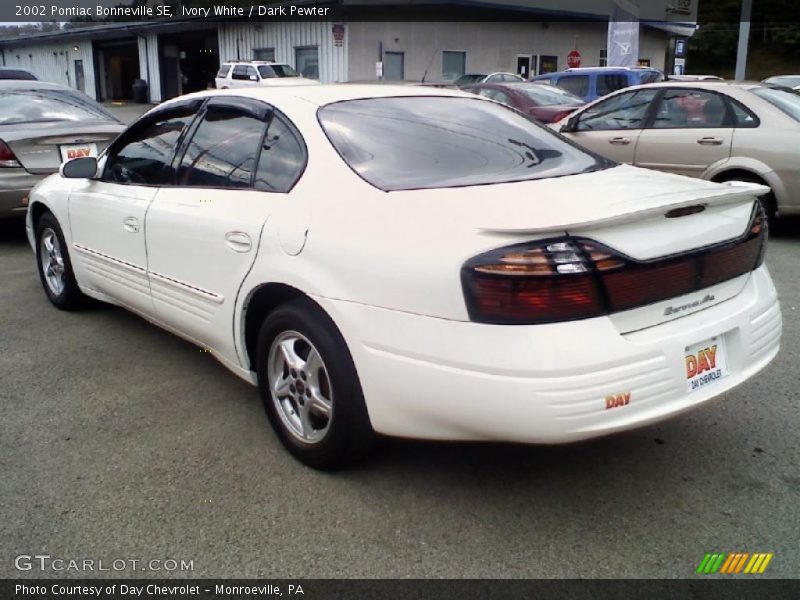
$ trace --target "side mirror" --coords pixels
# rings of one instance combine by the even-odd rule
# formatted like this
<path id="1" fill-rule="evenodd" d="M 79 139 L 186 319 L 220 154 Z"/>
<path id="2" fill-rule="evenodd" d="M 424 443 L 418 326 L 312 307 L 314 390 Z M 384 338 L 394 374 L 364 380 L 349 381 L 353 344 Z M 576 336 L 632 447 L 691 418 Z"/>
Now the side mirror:
<path id="1" fill-rule="evenodd" d="M 66 178 L 85 179 L 89 179 L 95 177 L 97 173 L 98 167 L 97 159 L 94 157 L 80 157 L 61 164 L 59 171 L 62 177 Z"/>
<path id="2" fill-rule="evenodd" d="M 258 81 L 258 77 L 255 75 L 250 75 L 249 78 L 250 81 Z"/>
<path id="3" fill-rule="evenodd" d="M 564 133 L 574 132 L 577 131 L 578 119 L 578 115 L 572 115 L 567 121 L 559 130 L 559 132 Z"/>

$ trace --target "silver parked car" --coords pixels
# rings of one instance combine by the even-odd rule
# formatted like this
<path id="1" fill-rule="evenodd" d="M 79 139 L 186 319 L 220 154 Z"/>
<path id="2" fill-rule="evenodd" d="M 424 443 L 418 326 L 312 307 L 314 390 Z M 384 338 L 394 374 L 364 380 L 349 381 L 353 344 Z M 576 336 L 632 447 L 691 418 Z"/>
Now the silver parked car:
<path id="1" fill-rule="evenodd" d="M 0 194 L 0 217 L 23 216 L 25 208 L 23 201 L 32 187 L 46 176 L 57 171 L 62 163 L 73 158 L 98 155 L 124 128 L 123 124 L 96 102 L 84 94 L 64 86 L 28 80 L 1 80 L 0 85 Z"/>
<path id="2" fill-rule="evenodd" d="M 736 180 L 766 184 L 772 192 L 763 199 L 769 215 L 800 215 L 800 93 L 789 88 L 763 83 L 719 81 L 693 82 L 666 82 L 625 88 L 590 104 L 552 126 L 574 141 L 606 157 L 619 162 L 720 182 Z"/>
<path id="3" fill-rule="evenodd" d="M 770 77 L 764 80 L 763 79 L 764 83 L 768 83 L 792 88 L 796 90 L 800 90 L 800 75 L 780 75 Z"/>
<path id="4" fill-rule="evenodd" d="M 0 80 L 31 80 L 35 81 L 39 79 L 33 72 L 27 69 L 19 67 L 0 67 Z"/>

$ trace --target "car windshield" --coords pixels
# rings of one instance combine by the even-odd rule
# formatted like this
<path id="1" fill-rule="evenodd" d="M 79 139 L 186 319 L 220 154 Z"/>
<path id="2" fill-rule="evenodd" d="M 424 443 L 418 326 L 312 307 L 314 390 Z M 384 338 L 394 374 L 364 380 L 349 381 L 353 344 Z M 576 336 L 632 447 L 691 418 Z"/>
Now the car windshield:
<path id="1" fill-rule="evenodd" d="M 15 69 L 0 69 L 0 79 L 17 80 L 36 80 L 36 77 L 31 73 L 23 70 Z"/>
<path id="2" fill-rule="evenodd" d="M 589 153 L 518 113 L 493 102 L 470 98 L 417 96 L 378 98 L 344 101 L 322 107 L 318 113 L 320 122 L 330 141 L 348 165 L 360 176 L 375 187 L 387 191 L 478 185 L 557 177 L 601 169 L 616 164 Z"/>
<path id="3" fill-rule="evenodd" d="M 79 93 L 68 90 L 30 89 L 19 88 L 11 90 L 7 89 L 0 90 L 0 105 L 4 108 L 0 114 L 0 124 L 24 123 L 54 121 L 103 120 L 117 122 L 116 118 L 91 99 Z"/>
<path id="4" fill-rule="evenodd" d="M 554 105 L 562 105 L 575 106 L 584 104 L 584 101 L 579 97 L 559 88 L 534 83 L 534 84 L 515 86 L 515 88 L 525 93 L 528 97 L 539 105 L 543 106 Z"/>
<path id="5" fill-rule="evenodd" d="M 800 122 L 800 93 L 787 89 L 783 89 L 767 87 L 758 87 L 751 90 L 751 92 L 770 103 L 795 120 Z"/>
<path id="6" fill-rule="evenodd" d="M 262 79 L 281 77 L 299 77 L 298 73 L 293 68 L 288 65 L 278 64 L 271 65 L 259 65 L 258 70 Z"/>
<path id="7" fill-rule="evenodd" d="M 765 80 L 768 83 L 790 87 L 795 87 L 800 86 L 800 76 L 779 76 L 775 77 L 772 77 Z"/>
<path id="8" fill-rule="evenodd" d="M 485 78 L 485 74 L 467 74 L 462 76 L 455 80 L 454 85 L 459 86 L 464 86 L 480 82 Z"/>

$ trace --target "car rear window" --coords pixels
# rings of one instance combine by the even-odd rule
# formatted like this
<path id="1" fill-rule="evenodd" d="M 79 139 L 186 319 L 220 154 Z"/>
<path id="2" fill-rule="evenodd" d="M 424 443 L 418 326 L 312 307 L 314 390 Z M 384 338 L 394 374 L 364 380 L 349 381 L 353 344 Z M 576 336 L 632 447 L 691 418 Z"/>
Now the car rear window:
<path id="1" fill-rule="evenodd" d="M 480 185 L 556 177 L 606 168 L 614 163 L 592 155 L 518 113 L 500 105 L 475 98 L 415 96 L 365 99 L 338 102 L 320 108 L 318 114 L 321 125 L 333 145 L 348 165 L 362 178 L 379 189 L 386 191 Z"/>
<path id="2" fill-rule="evenodd" d="M 664 76 L 661 72 L 657 71 L 648 71 L 640 73 L 639 80 L 640 84 L 654 83 L 664 81 Z"/>
<path id="3" fill-rule="evenodd" d="M 584 104 L 582 99 L 566 91 L 556 87 L 534 83 L 516 86 L 514 87 L 524 93 L 538 105 L 543 106 L 561 105 L 568 106 L 576 106 Z"/>
<path id="4" fill-rule="evenodd" d="M 758 87 L 751 90 L 754 94 L 765 100 L 795 120 L 800 122 L 800 93 L 784 88 L 784 89 L 765 87 Z"/>
<path id="5" fill-rule="evenodd" d="M 0 92 L 0 105 L 3 109 L 0 113 L 0 124 L 24 123 L 56 121 L 104 120 L 118 122 L 115 118 L 98 104 L 83 94 L 66 90 L 28 89 L 19 88 L 12 90 L 5 89 Z"/>
<path id="6" fill-rule="evenodd" d="M 223 64 L 218 71 L 216 75 L 217 78 L 225 78 L 228 74 L 229 71 L 231 67 L 231 64 Z"/>

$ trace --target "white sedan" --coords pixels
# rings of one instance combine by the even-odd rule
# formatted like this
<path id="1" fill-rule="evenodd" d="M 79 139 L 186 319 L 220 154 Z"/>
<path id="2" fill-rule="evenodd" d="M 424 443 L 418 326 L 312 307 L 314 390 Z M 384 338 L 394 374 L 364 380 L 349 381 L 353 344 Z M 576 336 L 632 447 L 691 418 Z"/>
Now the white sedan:
<path id="1" fill-rule="evenodd" d="M 119 137 L 100 158 L 76 158 L 32 192 L 26 224 L 46 295 L 57 308 L 84 307 L 87 297 L 120 305 L 208 350 L 237 375 L 259 387 L 268 416 L 282 442 L 300 460 L 319 469 L 344 465 L 367 452 L 375 433 L 416 438 L 557 443 L 590 438 L 653 423 L 699 405 L 755 375 L 778 353 L 782 323 L 776 292 L 763 260 L 767 236 L 758 196 L 767 189 L 751 183 L 720 184 L 618 165 L 590 153 L 500 104 L 463 92 L 388 86 L 324 86 L 214 91 L 174 99 L 151 110 Z"/>

